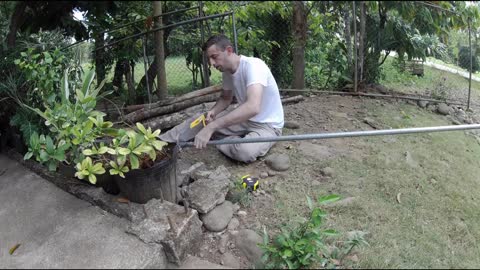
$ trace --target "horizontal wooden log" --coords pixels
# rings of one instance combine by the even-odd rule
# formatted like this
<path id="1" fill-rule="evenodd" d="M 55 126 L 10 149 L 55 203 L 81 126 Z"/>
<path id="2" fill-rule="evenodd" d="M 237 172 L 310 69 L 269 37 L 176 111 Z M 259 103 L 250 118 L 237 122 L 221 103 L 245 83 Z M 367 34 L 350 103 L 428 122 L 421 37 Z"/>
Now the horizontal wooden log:
<path id="1" fill-rule="evenodd" d="M 142 109 L 152 109 L 157 107 L 169 105 L 187 100 L 206 95 L 214 93 L 221 92 L 223 86 L 219 85 L 211 86 L 202 89 L 196 90 L 180 96 L 176 97 L 171 97 L 165 100 L 163 100 L 150 104 L 142 104 L 132 105 L 125 107 L 126 112 L 131 112 L 136 111 Z"/>
<path id="2" fill-rule="evenodd" d="M 143 121 L 143 124 L 148 127 L 151 127 L 153 130 L 158 129 L 168 129 L 180 124 L 187 119 L 197 113 L 201 112 L 205 112 L 213 107 L 216 102 L 209 102 L 211 103 L 206 103 L 198 105 L 188 108 L 185 110 L 166 115 L 157 116 Z M 304 100 L 304 97 L 300 95 L 296 96 L 282 99 L 282 104 L 289 104 L 299 102 Z"/>
<path id="3" fill-rule="evenodd" d="M 124 117 L 124 121 L 131 123 L 133 123 L 154 117 L 180 111 L 182 110 L 202 103 L 216 101 L 220 97 L 220 93 L 212 93 L 214 94 L 204 95 L 199 97 L 186 100 L 169 105 L 159 107 L 147 110 L 145 109 L 138 110 L 129 114 Z"/>
<path id="4" fill-rule="evenodd" d="M 287 104 L 296 103 L 304 100 L 305 99 L 302 95 L 298 95 L 296 96 L 290 97 L 281 99 L 283 105 Z"/>
<path id="5" fill-rule="evenodd" d="M 164 115 L 156 117 L 143 121 L 143 124 L 147 127 L 151 127 L 153 130 L 160 129 L 162 130 L 171 128 L 181 123 L 190 117 L 197 113 L 203 112 L 208 110 L 214 106 L 215 102 L 211 102 L 209 103 L 199 104 L 182 111 L 173 113 L 168 115 Z"/>

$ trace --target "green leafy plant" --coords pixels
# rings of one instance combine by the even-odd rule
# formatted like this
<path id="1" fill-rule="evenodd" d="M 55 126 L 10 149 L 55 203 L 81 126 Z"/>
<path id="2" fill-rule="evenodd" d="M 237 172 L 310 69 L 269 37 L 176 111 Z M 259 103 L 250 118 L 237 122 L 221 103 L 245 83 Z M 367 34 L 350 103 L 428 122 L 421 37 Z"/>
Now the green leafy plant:
<path id="1" fill-rule="evenodd" d="M 263 244 L 259 245 L 264 252 L 262 259 L 264 261 L 266 268 L 294 269 L 303 268 L 310 268 L 314 264 L 318 263 L 323 267 L 333 266 L 331 254 L 325 242 L 326 238 L 339 235 L 334 229 L 322 229 L 323 220 L 326 216 L 326 212 L 319 208 L 314 206 L 311 198 L 307 196 L 307 202 L 310 210 L 311 210 L 309 218 L 293 228 L 285 226 L 281 228 L 281 233 L 270 243 L 268 234 L 264 228 Z M 343 252 L 342 258 L 352 250 L 352 248 L 365 242 L 361 237 L 352 238 L 348 243 L 346 252 Z M 337 195 L 330 195 L 318 198 L 318 203 L 321 205 L 333 202 L 341 198 Z"/>
<path id="2" fill-rule="evenodd" d="M 83 155 L 90 159 L 90 156 L 99 166 L 97 171 L 91 170 L 82 174 L 84 160 L 77 164 L 77 171 L 79 175 L 86 176 L 85 173 L 92 174 L 103 174 L 106 168 L 111 175 L 118 175 L 125 178 L 125 174 L 131 170 L 137 169 L 148 168 L 157 158 L 158 153 L 161 153 L 163 148 L 168 143 L 159 140 L 160 130 L 152 131 L 150 127 L 146 128 L 140 123 L 136 123 L 138 131 L 130 129 L 130 130 L 119 129 L 116 136 L 114 136 L 109 144 L 100 143 L 98 146 L 94 143 L 91 148 L 83 150 Z M 89 177 L 90 183 L 95 183 L 95 178 Z M 88 165 L 92 163 L 85 163 Z"/>
<path id="3" fill-rule="evenodd" d="M 37 107 L 41 107 L 44 101 L 49 104 L 53 104 L 57 96 L 56 88 L 58 90 L 62 76 L 62 72 L 68 65 L 65 54 L 59 48 L 49 51 L 39 51 L 34 48 L 28 48 L 27 50 L 20 53 L 21 57 L 15 60 L 14 62 L 26 76 L 26 79 L 31 85 L 30 89 L 27 93 L 26 102 L 31 105 Z"/>
<path id="4" fill-rule="evenodd" d="M 70 148 L 70 144 L 61 139 L 58 143 L 54 143 L 53 139 L 49 136 L 45 136 L 44 134 L 38 135 L 37 131 L 33 133 L 30 138 L 28 152 L 25 154 L 24 159 L 29 159 L 33 156 L 35 156 L 35 159 L 42 164 L 46 164 L 50 171 L 55 171 L 59 162 L 65 160 L 65 151 Z"/>
<path id="5" fill-rule="evenodd" d="M 238 203 L 242 206 L 247 208 L 250 207 L 253 201 L 253 196 L 251 192 L 250 192 L 242 186 L 243 180 L 239 180 L 234 182 L 230 188 L 226 196 L 227 200 L 231 201 L 233 203 Z"/>
<path id="6" fill-rule="evenodd" d="M 83 178 L 88 177 L 89 182 L 94 183 L 96 183 L 96 174 L 101 174 L 105 173 L 105 169 L 103 167 L 101 163 L 97 163 L 93 164 L 92 160 L 90 157 L 86 157 L 82 162 L 77 164 L 76 167 L 77 171 L 74 175 L 80 179 L 85 179 Z"/>
<path id="7" fill-rule="evenodd" d="M 350 254 L 355 247 L 361 246 L 366 245 L 364 246 L 369 246 L 368 242 L 363 238 L 366 234 L 366 233 L 362 231 L 352 231 L 354 232 L 349 232 L 348 235 L 347 240 L 343 242 L 340 248 L 336 246 L 333 246 L 330 253 L 330 261 L 335 263 L 333 264 L 342 264 L 343 260 Z"/>
<path id="8" fill-rule="evenodd" d="M 64 152 L 61 160 L 59 155 L 55 157 L 56 162 L 51 161 L 49 164 L 49 170 L 55 170 L 60 161 L 67 163 L 78 163 L 84 159 L 83 150 L 92 146 L 93 142 L 100 138 L 106 134 L 115 134 L 115 130 L 112 129 L 113 123 L 108 121 L 104 121 L 105 114 L 95 109 L 97 99 L 100 97 L 99 92 L 103 85 L 104 81 L 95 90 L 91 87 L 95 73 L 93 69 L 87 73 L 82 83 L 74 84 L 69 83 L 68 75 L 69 71 L 67 68 L 63 73 L 64 74 L 60 85 L 60 92 L 61 102 L 57 101 L 51 105 L 45 104 L 44 112 L 37 107 L 32 107 L 24 103 L 19 102 L 23 107 L 27 108 L 36 113 L 44 119 L 44 124 L 48 129 L 49 134 L 42 135 L 62 146 Z M 40 151 L 35 151 L 38 147 L 34 140 L 30 140 L 29 147 L 32 150 L 23 158 L 28 159 L 35 155 L 37 161 L 45 161 L 40 156 Z M 81 85 L 80 89 L 75 88 L 70 91 L 72 85 Z"/>

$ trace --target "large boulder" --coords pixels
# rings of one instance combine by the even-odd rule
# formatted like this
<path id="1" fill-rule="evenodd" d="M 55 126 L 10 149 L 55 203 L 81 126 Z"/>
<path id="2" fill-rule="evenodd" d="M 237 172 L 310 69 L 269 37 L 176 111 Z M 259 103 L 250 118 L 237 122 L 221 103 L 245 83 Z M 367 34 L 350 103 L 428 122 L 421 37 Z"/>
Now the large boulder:
<path id="1" fill-rule="evenodd" d="M 453 109 L 444 103 L 440 103 L 437 108 L 437 112 L 443 115 L 449 115 L 451 112 L 452 110 Z"/>
<path id="2" fill-rule="evenodd" d="M 219 232 L 224 230 L 228 225 L 233 216 L 233 204 L 229 201 L 225 201 L 216 207 L 212 210 L 206 214 L 200 216 L 201 221 L 202 219 L 203 224 L 207 230 L 214 232 Z"/>
<path id="3" fill-rule="evenodd" d="M 290 166 L 290 160 L 288 155 L 286 154 L 272 154 L 265 159 L 266 164 L 272 169 L 278 171 L 287 171 Z"/>
<path id="4" fill-rule="evenodd" d="M 225 201 L 225 197 L 227 193 L 231 182 L 230 179 L 231 175 L 226 168 L 222 165 L 217 168 L 208 178 L 204 178 L 196 180 L 187 187 L 188 197 L 186 198 L 190 207 L 197 210 L 200 214 L 205 214 L 209 212 L 218 205 Z"/>
<path id="5" fill-rule="evenodd" d="M 263 242 L 262 237 L 258 235 L 255 231 L 247 229 L 239 230 L 235 237 L 235 244 L 238 249 L 245 255 L 250 262 L 256 266 L 260 266 L 262 264 L 261 259 L 262 255 L 262 251 L 258 245 Z"/>

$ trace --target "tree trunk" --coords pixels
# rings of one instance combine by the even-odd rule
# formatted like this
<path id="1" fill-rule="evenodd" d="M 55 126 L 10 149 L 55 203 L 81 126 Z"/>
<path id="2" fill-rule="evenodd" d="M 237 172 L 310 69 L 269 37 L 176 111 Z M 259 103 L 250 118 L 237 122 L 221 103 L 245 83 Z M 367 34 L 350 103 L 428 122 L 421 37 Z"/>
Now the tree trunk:
<path id="1" fill-rule="evenodd" d="M 148 76 L 149 89 L 153 89 L 153 84 L 157 74 L 156 72 L 157 68 L 157 62 L 156 57 L 153 62 L 151 64 L 147 71 L 147 74 L 144 75 L 137 86 L 136 91 L 137 92 L 142 92 L 146 91 L 146 76 Z"/>
<path id="2" fill-rule="evenodd" d="M 16 41 L 16 35 L 18 30 L 22 26 L 25 21 L 25 10 L 27 6 L 28 2 L 26 1 L 19 1 L 16 5 L 13 13 L 11 17 L 10 22 L 9 31 L 7 35 L 7 48 L 10 49 L 15 47 Z"/>
<path id="3" fill-rule="evenodd" d="M 156 68 L 157 78 L 157 95 L 160 101 L 161 100 L 165 99 L 167 95 L 167 86 L 165 64 L 164 37 L 164 30 L 159 31 L 155 32 L 155 36 L 156 48 L 155 52 L 157 64 L 157 70 Z M 153 1 L 154 11 L 154 16 L 158 16 L 158 15 L 162 14 L 162 1 Z M 162 27 L 162 17 L 158 17 L 155 22 L 155 28 Z"/>
<path id="4" fill-rule="evenodd" d="M 125 73 L 123 64 L 123 60 L 118 60 L 116 63 L 115 67 L 113 80 L 112 85 L 117 87 L 120 89 L 122 88 L 123 74 Z"/>
<path id="5" fill-rule="evenodd" d="M 359 48 L 358 56 L 359 76 L 359 82 L 362 82 L 364 79 L 364 66 L 365 60 L 364 62 L 365 48 L 365 42 L 366 38 L 365 33 L 366 18 L 365 9 L 365 2 L 361 0 L 360 5 L 360 27 Z"/>
<path id="6" fill-rule="evenodd" d="M 352 53 L 351 30 L 350 6 L 349 3 L 346 3 L 344 9 L 344 17 L 345 27 L 344 32 L 346 44 L 346 48 L 347 52 L 346 54 L 347 58 L 347 66 L 349 78 L 353 78 L 353 74 L 352 73 L 353 70 Z"/>
<path id="7" fill-rule="evenodd" d="M 128 60 L 126 60 L 124 61 L 125 73 L 125 79 L 127 83 L 128 91 L 128 103 L 131 103 L 135 101 L 135 90 L 132 73 L 130 65 Z"/>
<path id="8" fill-rule="evenodd" d="M 293 1 L 293 36 L 295 41 L 292 54 L 293 54 L 293 81 L 292 85 L 294 89 L 301 89 L 305 88 L 305 48 L 307 37 L 307 16 L 304 3 L 303 1 Z"/>
<path id="9" fill-rule="evenodd" d="M 105 48 L 98 50 L 95 51 L 95 67 L 97 78 L 97 85 L 98 85 L 104 80 L 106 73 L 105 69 L 104 52 Z M 95 48 L 98 48 L 104 46 L 104 36 L 97 31 L 94 35 L 95 39 Z"/>
<path id="10" fill-rule="evenodd" d="M 155 108 L 147 110 L 144 109 L 133 112 L 125 116 L 124 119 L 126 122 L 133 123 L 157 116 L 171 113 L 179 111 L 202 103 L 216 101 L 219 97 L 219 93 L 215 93 L 203 96 L 193 99 L 187 100 L 169 105 Z"/>

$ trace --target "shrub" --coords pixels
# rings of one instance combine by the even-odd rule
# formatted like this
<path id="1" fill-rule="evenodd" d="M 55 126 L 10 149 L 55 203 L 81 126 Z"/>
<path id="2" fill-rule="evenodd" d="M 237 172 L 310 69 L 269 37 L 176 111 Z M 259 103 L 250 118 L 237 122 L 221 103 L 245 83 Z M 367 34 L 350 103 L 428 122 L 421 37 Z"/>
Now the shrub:
<path id="1" fill-rule="evenodd" d="M 294 227 L 290 227 L 285 226 L 281 228 L 282 233 L 276 236 L 273 242 L 270 243 L 268 235 L 264 227 L 264 235 L 263 244 L 259 245 L 264 252 L 262 259 L 266 264 L 266 268 L 275 269 L 287 269 L 310 268 L 318 263 L 323 267 L 330 267 L 334 266 L 334 261 L 338 263 L 338 259 L 342 259 L 352 251 L 354 247 L 362 244 L 366 244 L 362 234 L 357 233 L 353 234 L 342 249 L 335 248 L 329 249 L 325 242 L 327 237 L 339 235 L 334 229 L 322 229 L 323 222 L 323 218 L 326 217 L 326 212 L 317 207 L 314 207 L 311 199 L 307 196 L 308 207 L 311 211 L 308 219 Z M 337 195 L 331 195 L 318 198 L 318 204 L 325 204 L 336 201 L 341 198 Z"/>

